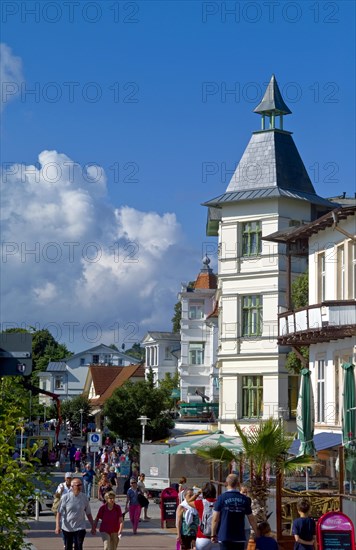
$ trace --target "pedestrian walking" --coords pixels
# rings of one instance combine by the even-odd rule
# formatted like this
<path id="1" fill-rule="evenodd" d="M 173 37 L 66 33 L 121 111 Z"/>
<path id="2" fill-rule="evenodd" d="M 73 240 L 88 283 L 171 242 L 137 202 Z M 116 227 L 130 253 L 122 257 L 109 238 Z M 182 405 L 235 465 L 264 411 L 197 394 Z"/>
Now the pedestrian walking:
<path id="1" fill-rule="evenodd" d="M 91 525 L 91 533 L 95 536 L 96 530 L 88 499 L 85 494 L 81 491 L 82 485 L 81 479 L 74 477 L 71 483 L 71 491 L 64 495 L 61 500 L 56 517 L 56 524 L 55 533 L 58 534 L 62 531 L 64 539 L 64 546 L 65 550 L 72 550 L 74 544 L 74 550 L 83 550 L 83 544 L 86 534 L 86 529 L 85 514 Z"/>
<path id="2" fill-rule="evenodd" d="M 117 475 L 114 466 L 110 466 L 109 469 L 108 475 L 108 479 L 112 486 L 116 488 L 117 482 Z"/>
<path id="3" fill-rule="evenodd" d="M 184 492 L 187 488 L 187 478 L 183 476 L 179 479 L 178 488 L 178 498 L 180 504 L 184 499 Z"/>
<path id="4" fill-rule="evenodd" d="M 244 550 L 245 542 L 245 530 L 244 521 L 246 515 L 253 530 L 257 535 L 258 531 L 256 520 L 252 513 L 251 506 L 251 499 L 238 491 L 238 477 L 234 474 L 229 474 L 226 479 L 227 491 L 219 496 L 214 506 L 212 525 L 211 539 L 214 543 L 218 541 L 220 545 L 220 550 Z"/>
<path id="5" fill-rule="evenodd" d="M 80 469 L 81 463 L 82 454 L 80 448 L 77 448 L 75 452 L 74 457 L 75 467 L 79 469 L 78 470 Z"/>
<path id="6" fill-rule="evenodd" d="M 177 542 L 179 545 L 181 550 L 189 550 L 194 547 L 196 539 L 199 522 L 199 517 L 196 509 L 189 505 L 189 502 L 194 494 L 193 489 L 186 489 L 184 492 L 184 498 L 181 504 L 178 506 L 176 514 Z"/>
<path id="7" fill-rule="evenodd" d="M 66 457 L 66 448 L 64 447 L 63 446 L 60 450 L 59 456 L 60 470 L 63 471 L 64 471 L 65 467 Z"/>
<path id="8" fill-rule="evenodd" d="M 73 475 L 72 472 L 66 472 L 64 478 L 64 482 L 61 482 L 58 486 L 56 490 L 56 494 L 60 494 L 62 496 L 66 494 L 72 490 L 71 485 Z"/>
<path id="9" fill-rule="evenodd" d="M 300 499 L 297 504 L 297 509 L 300 517 L 293 521 L 292 529 L 292 533 L 295 539 L 294 550 L 311 550 L 312 545 L 316 550 L 316 534 L 315 522 L 313 518 L 309 517 L 310 507 L 310 502 L 306 499 Z"/>
<path id="10" fill-rule="evenodd" d="M 147 497 L 148 493 L 145 488 L 145 474 L 141 473 L 139 477 L 137 485 L 138 485 L 138 489 L 142 496 L 139 499 L 141 507 L 142 507 L 143 513 L 142 521 L 148 521 L 151 519 L 148 515 L 148 511 L 149 501 Z"/>
<path id="11" fill-rule="evenodd" d="M 90 462 L 87 462 L 85 465 L 84 470 L 82 470 L 82 475 L 84 488 L 84 492 L 88 498 L 88 500 L 90 500 L 93 483 L 93 481 L 95 477 L 95 471 L 94 471 Z"/>
<path id="12" fill-rule="evenodd" d="M 111 484 L 108 479 L 108 474 L 104 471 L 101 476 L 100 480 L 98 484 L 98 498 L 101 502 L 105 502 L 105 494 L 113 489 L 112 485 Z"/>
<path id="13" fill-rule="evenodd" d="M 69 449 L 70 468 L 73 472 L 74 469 L 75 463 L 75 454 L 77 449 L 76 448 L 74 444 L 72 443 Z"/>
<path id="14" fill-rule="evenodd" d="M 198 492 L 194 493 L 191 497 L 186 499 L 189 505 L 197 510 L 199 518 L 199 523 L 196 540 L 196 550 L 214 550 L 219 548 L 219 545 L 211 541 L 211 532 L 214 503 L 216 502 L 216 488 L 212 483 L 208 482 Z"/>
<path id="15" fill-rule="evenodd" d="M 125 514 L 128 510 L 129 514 L 130 520 L 132 524 L 133 533 L 136 534 L 137 532 L 141 511 L 141 507 L 139 503 L 138 497 L 139 493 L 138 489 L 137 480 L 134 478 L 130 478 L 130 487 L 127 492 L 127 496 L 125 510 Z"/>
<path id="16" fill-rule="evenodd" d="M 111 491 L 105 494 L 105 503 L 100 508 L 97 514 L 94 524 L 96 529 L 99 521 L 101 521 L 100 528 L 100 532 L 104 545 L 104 550 L 116 550 L 118 545 L 123 528 L 123 517 L 121 507 L 115 503 L 115 492 Z"/>

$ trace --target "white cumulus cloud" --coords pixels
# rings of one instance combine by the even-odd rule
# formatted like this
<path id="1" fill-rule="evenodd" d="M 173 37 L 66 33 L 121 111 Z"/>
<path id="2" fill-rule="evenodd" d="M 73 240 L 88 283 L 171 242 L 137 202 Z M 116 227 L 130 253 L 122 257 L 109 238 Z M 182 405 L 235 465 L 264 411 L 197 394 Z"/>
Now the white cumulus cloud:
<path id="1" fill-rule="evenodd" d="M 48 326 L 59 339 L 66 342 L 69 348 L 77 351 L 103 341 L 107 343 L 125 343 L 127 349 L 149 329 L 169 330 L 174 305 L 181 281 L 189 279 L 192 270 L 190 253 L 185 246 L 182 231 L 174 213 L 142 212 L 128 206 L 113 207 L 108 200 L 104 170 L 100 166 L 81 167 L 64 154 L 53 151 L 42 151 L 35 166 L 20 164 L 3 167 L 1 180 L 2 212 L 2 315 L 3 327 L 15 325 Z M 89 332 L 86 327 L 91 324 L 96 330 Z"/>
<path id="2" fill-rule="evenodd" d="M 14 55 L 10 47 L 4 43 L 0 43 L 0 80 L 1 84 L 0 103 L 0 110 L 2 111 L 9 101 L 10 101 L 19 95 L 21 83 L 23 81 L 22 68 L 22 62 L 20 58 Z"/>

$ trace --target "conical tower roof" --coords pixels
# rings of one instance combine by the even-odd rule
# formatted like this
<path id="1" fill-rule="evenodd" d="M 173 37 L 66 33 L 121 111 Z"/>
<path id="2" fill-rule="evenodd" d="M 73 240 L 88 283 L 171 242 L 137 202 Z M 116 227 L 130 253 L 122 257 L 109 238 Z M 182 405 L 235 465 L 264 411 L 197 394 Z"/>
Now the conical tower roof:
<path id="1" fill-rule="evenodd" d="M 290 110 L 283 100 L 278 84 L 274 74 L 273 74 L 267 88 L 262 100 L 258 106 L 254 110 L 255 113 L 268 115 L 272 114 L 281 115 L 279 114 L 286 115 L 291 114 Z"/>
<path id="2" fill-rule="evenodd" d="M 317 195 L 290 132 L 283 130 L 282 120 L 284 115 L 292 113 L 283 100 L 274 75 L 273 75 L 262 100 L 254 111 L 262 116 L 262 130 L 253 132 L 252 136 L 245 150 L 225 193 L 203 204 L 207 206 L 220 208 L 224 203 L 282 196 L 302 200 L 328 208 L 332 208 L 331 202 Z M 278 115 L 280 119 L 280 128 L 275 128 L 275 120 Z M 266 115 L 270 120 L 269 128 L 265 128 L 265 119 Z"/>

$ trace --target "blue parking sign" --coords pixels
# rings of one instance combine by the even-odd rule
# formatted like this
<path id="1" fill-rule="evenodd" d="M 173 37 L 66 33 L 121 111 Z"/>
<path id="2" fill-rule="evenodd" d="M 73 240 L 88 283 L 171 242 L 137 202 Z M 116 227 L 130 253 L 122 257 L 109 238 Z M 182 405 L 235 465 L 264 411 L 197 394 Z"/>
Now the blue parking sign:
<path id="1" fill-rule="evenodd" d="M 97 433 L 89 433 L 88 436 L 88 441 L 89 445 L 101 445 L 101 434 Z"/>

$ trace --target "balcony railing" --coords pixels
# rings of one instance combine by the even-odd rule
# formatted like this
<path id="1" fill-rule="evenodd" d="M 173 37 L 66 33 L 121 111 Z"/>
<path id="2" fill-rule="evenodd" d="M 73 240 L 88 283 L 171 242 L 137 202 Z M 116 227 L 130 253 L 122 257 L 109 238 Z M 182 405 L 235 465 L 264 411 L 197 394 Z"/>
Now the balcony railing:
<path id="1" fill-rule="evenodd" d="M 193 403 L 181 403 L 178 405 L 180 414 L 180 420 L 187 421 L 196 421 L 215 422 L 218 417 L 219 409 L 219 403 L 207 403 L 195 402 Z"/>
<path id="2" fill-rule="evenodd" d="M 338 301 L 327 301 L 300 309 L 293 311 L 288 311 L 278 315 L 279 321 L 279 332 L 278 343 L 282 345 L 308 345 L 313 343 L 324 342 L 356 335 L 356 300 L 340 300 Z"/>

